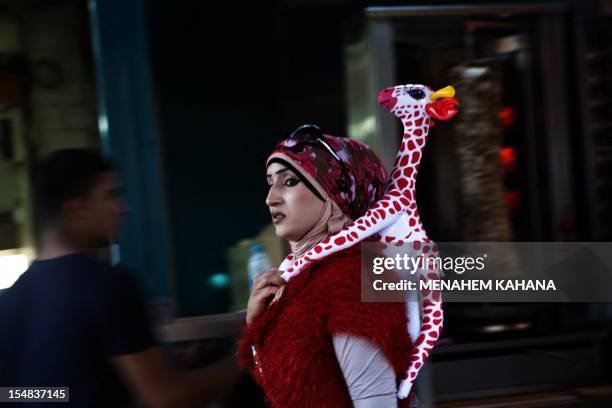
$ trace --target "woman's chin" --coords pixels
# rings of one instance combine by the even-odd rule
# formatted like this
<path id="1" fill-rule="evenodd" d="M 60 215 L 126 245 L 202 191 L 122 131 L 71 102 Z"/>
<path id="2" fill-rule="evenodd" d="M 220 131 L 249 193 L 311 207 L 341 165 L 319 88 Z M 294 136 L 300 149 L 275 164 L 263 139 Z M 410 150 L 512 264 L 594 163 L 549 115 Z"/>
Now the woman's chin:
<path id="1" fill-rule="evenodd" d="M 276 226 L 275 224 L 275 232 L 278 238 L 284 239 L 288 241 L 297 241 L 295 232 L 291 228 L 287 228 L 287 226 L 281 224 L 277 224 Z"/>
<path id="2" fill-rule="evenodd" d="M 290 237 L 291 239 L 292 234 L 288 233 L 281 227 L 276 227 L 276 234 L 279 238 L 291 241 Z"/>

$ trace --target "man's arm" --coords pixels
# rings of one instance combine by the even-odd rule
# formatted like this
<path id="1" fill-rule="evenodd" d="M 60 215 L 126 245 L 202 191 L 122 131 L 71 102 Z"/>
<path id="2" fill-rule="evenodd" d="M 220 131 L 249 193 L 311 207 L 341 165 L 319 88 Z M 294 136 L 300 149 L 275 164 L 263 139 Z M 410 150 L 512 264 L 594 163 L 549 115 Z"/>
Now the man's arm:
<path id="1" fill-rule="evenodd" d="M 164 352 L 160 347 L 153 347 L 141 352 L 121 355 L 112 358 L 113 363 L 133 393 L 152 407 L 187 407 L 212 401 L 228 392 L 241 373 L 233 355 L 215 364 L 200 370 L 178 373 L 172 369 Z"/>

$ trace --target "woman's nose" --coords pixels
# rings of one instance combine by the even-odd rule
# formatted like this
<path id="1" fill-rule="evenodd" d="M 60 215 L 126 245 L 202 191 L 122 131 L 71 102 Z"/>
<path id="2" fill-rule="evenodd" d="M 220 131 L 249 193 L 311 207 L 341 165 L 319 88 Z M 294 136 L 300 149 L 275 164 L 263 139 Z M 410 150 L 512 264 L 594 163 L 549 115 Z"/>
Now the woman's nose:
<path id="1" fill-rule="evenodd" d="M 280 204 L 282 202 L 281 197 L 279 193 L 277 188 L 273 185 L 270 189 L 266 198 L 266 205 L 270 207 L 271 206 Z"/>

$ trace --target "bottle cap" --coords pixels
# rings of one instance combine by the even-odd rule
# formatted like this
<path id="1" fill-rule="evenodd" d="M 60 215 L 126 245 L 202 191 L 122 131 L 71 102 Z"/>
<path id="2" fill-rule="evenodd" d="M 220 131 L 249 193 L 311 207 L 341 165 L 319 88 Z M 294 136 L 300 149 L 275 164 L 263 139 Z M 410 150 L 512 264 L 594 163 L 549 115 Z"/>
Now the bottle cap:
<path id="1" fill-rule="evenodd" d="M 264 252 L 264 248 L 262 244 L 256 243 L 258 244 L 255 244 L 251 245 L 250 249 L 252 254 L 262 253 Z"/>

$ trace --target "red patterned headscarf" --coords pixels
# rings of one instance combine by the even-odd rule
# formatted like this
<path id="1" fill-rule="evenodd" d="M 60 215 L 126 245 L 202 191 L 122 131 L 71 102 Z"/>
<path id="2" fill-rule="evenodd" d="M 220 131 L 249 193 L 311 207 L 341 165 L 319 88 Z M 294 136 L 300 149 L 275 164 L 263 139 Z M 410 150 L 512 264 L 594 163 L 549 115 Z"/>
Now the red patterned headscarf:
<path id="1" fill-rule="evenodd" d="M 383 195 L 388 175 L 383 162 L 372 150 L 369 146 L 357 140 L 332 136 L 320 133 L 323 143 L 316 140 L 302 142 L 291 137 L 280 142 L 268 158 L 265 165 L 269 165 L 273 161 L 282 161 L 297 169 L 317 190 L 322 188 L 327 195 L 338 205 L 342 212 L 354 220 L 362 215 Z M 304 125 L 315 129 L 320 132 L 314 125 Z"/>

